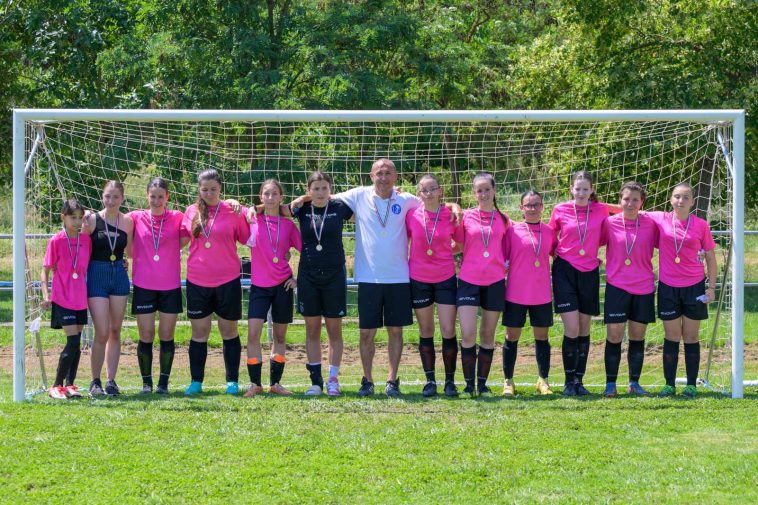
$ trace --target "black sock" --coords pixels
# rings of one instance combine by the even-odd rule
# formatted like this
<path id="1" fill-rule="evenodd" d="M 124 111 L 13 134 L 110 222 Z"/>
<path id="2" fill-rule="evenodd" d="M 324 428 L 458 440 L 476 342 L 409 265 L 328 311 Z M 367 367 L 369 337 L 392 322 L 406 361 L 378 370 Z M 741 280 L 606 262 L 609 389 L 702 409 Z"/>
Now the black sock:
<path id="1" fill-rule="evenodd" d="M 153 342 L 144 342 L 140 340 L 137 347 L 137 354 L 138 362 L 143 384 L 146 384 L 152 387 L 153 385 L 152 370 L 153 353 Z"/>
<path id="2" fill-rule="evenodd" d="M 239 382 L 239 372 L 241 356 L 241 342 L 239 336 L 233 337 L 235 338 L 223 340 L 222 348 L 226 374 L 226 382 Z"/>
<path id="3" fill-rule="evenodd" d="M 666 384 L 670 386 L 675 387 L 676 374 L 678 365 L 679 351 L 679 342 L 675 342 L 664 338 L 663 353 L 663 367 Z"/>
<path id="4" fill-rule="evenodd" d="M 578 348 L 577 339 L 564 336 L 562 343 L 562 350 L 563 364 L 565 376 L 565 381 L 567 384 L 574 383 L 576 379 L 576 371 Z"/>
<path id="5" fill-rule="evenodd" d="M 691 385 L 695 386 L 697 383 L 697 379 L 699 371 L 700 357 L 700 345 L 699 341 L 694 343 L 684 343 L 684 354 L 686 371 L 687 381 L 687 385 Z"/>
<path id="6" fill-rule="evenodd" d="M 486 382 L 490 372 L 491 364 L 493 359 L 494 349 L 483 348 L 480 346 L 478 355 L 477 368 L 477 386 L 480 390 L 486 386 Z"/>
<path id="7" fill-rule="evenodd" d="M 270 385 L 280 383 L 283 373 L 285 365 L 285 360 L 278 361 L 272 358 L 270 361 Z"/>
<path id="8" fill-rule="evenodd" d="M 628 354 L 629 380 L 632 382 L 638 382 L 640 378 L 644 360 L 645 340 L 630 340 L 628 344 Z"/>
<path id="9" fill-rule="evenodd" d="M 476 366 L 476 355 L 477 357 L 476 345 L 467 348 L 461 345 L 461 354 L 462 370 L 464 377 L 467 386 L 473 387 L 475 382 Z"/>
<path id="10" fill-rule="evenodd" d="M 548 340 L 535 340 L 535 347 L 536 359 L 538 367 L 538 373 L 541 378 L 547 379 L 549 375 L 551 356 L 551 347 Z"/>
<path id="11" fill-rule="evenodd" d="M 79 363 L 81 355 L 81 350 L 80 346 L 81 340 L 81 335 L 77 335 L 78 341 L 79 343 L 76 347 L 76 351 L 71 363 L 67 376 L 66 381 L 66 385 L 74 385 L 75 381 L 78 370 Z"/>
<path id="12" fill-rule="evenodd" d="M 55 379 L 54 386 L 63 386 L 63 382 L 67 377 L 76 354 L 79 350 L 80 342 L 80 334 L 68 335 L 66 344 L 60 355 Z"/>
<path id="13" fill-rule="evenodd" d="M 205 366 L 207 358 L 208 346 L 207 342 L 198 342 L 191 339 L 189 346 L 189 356 L 191 376 L 192 381 L 199 382 L 203 382 L 204 378 Z"/>
<path id="14" fill-rule="evenodd" d="M 458 345 L 456 337 L 453 337 L 448 339 L 443 338 L 442 343 L 442 355 L 445 371 L 445 380 L 449 382 L 454 382 L 455 379 L 456 363 L 458 352 Z"/>
<path id="15" fill-rule="evenodd" d="M 615 383 L 617 380 L 621 357 L 621 343 L 613 343 L 607 340 L 606 339 L 604 357 L 606 376 L 606 383 Z"/>
<path id="16" fill-rule="evenodd" d="M 506 339 L 503 346 L 503 368 L 505 379 L 512 379 L 514 374 L 515 365 L 517 357 L 518 341 L 510 341 Z"/>
<path id="17" fill-rule="evenodd" d="M 315 365 L 306 364 L 306 368 L 309 372 L 310 378 L 312 385 L 317 385 L 323 389 L 324 384 L 322 374 L 322 366 L 320 363 Z"/>
<path id="18" fill-rule="evenodd" d="M 260 359 L 248 359 L 247 364 L 247 368 L 249 376 L 251 383 L 261 387 L 262 363 Z M 253 360 L 256 363 L 252 363 Z"/>
<path id="19" fill-rule="evenodd" d="M 166 341 L 160 341 L 160 352 L 159 356 L 160 368 L 160 374 L 158 384 L 160 387 L 167 388 L 174 358 L 175 350 L 175 342 L 173 339 Z"/>
<path id="20" fill-rule="evenodd" d="M 424 371 L 427 381 L 431 382 L 435 382 L 435 358 L 436 358 L 434 346 L 434 341 L 433 337 L 426 338 L 424 337 L 420 337 L 419 342 L 419 349 L 423 371 Z"/>
<path id="21" fill-rule="evenodd" d="M 586 370 L 590 346 L 590 336 L 579 336 L 577 339 L 577 363 L 575 375 L 576 375 L 576 382 L 582 383 Z"/>

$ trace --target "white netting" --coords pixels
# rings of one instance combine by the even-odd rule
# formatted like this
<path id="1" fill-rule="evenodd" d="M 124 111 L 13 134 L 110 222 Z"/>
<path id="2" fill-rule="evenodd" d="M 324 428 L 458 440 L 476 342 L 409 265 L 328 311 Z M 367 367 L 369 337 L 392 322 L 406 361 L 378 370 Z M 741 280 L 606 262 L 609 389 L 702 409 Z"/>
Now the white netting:
<path id="1" fill-rule="evenodd" d="M 303 193 L 306 177 L 317 168 L 333 175 L 336 192 L 368 183 L 371 164 L 378 156 L 393 159 L 400 173 L 400 186 L 413 193 L 418 176 L 429 171 L 439 175 L 448 201 L 457 201 L 465 208 L 473 204 L 469 185 L 475 172 L 485 170 L 496 175 L 500 208 L 519 221 L 519 193 L 531 188 L 544 193 L 546 221 L 553 204 L 568 199 L 569 173 L 583 168 L 595 176 L 595 188 L 601 200 L 617 203 L 621 183 L 636 179 L 648 188 L 647 210 L 667 210 L 670 191 L 680 180 L 694 185 L 696 202 L 694 212 L 710 221 L 718 245 L 720 313 L 716 319 L 717 304 L 710 305 L 711 317 L 702 325 L 701 339 L 704 344 L 702 373 L 714 387 L 729 386 L 731 327 L 731 290 L 722 286 L 731 237 L 732 183 L 720 143 L 731 153 L 731 125 L 676 121 L 558 122 L 204 122 L 74 121 L 66 122 L 27 123 L 27 156 L 37 137 L 43 140 L 27 175 L 27 233 L 51 233 L 60 227 L 59 211 L 62 197 L 76 197 L 89 208 L 100 208 L 100 191 L 107 179 L 123 180 L 127 189 L 126 210 L 146 207 L 144 188 L 150 177 L 159 175 L 171 181 L 172 208 L 183 209 L 196 198 L 196 173 L 212 166 L 220 171 L 225 181 L 224 195 L 248 203 L 257 201 L 258 184 L 271 176 L 281 181 L 288 197 Z M 643 382 L 662 384 L 660 353 L 663 331 L 659 322 L 649 326 Z M 29 282 L 38 279 L 46 240 L 27 238 Z M 525 332 L 516 380 L 532 381 L 536 374 L 530 345 L 530 331 Z M 27 363 L 28 391 L 41 387 L 41 375 L 30 332 Z M 603 383 L 601 346 L 595 345 L 587 382 Z M 562 328 L 558 317 L 551 334 L 554 350 L 552 375 L 560 377 L 559 342 Z M 349 291 L 350 314 L 346 320 L 346 334 L 357 332 L 354 288 Z M 38 317 L 38 291 L 30 286 L 27 307 L 30 322 Z M 136 328 L 128 316 L 122 336 L 137 341 Z M 600 321 L 593 323 L 593 342 L 604 342 L 604 329 Z M 348 277 L 352 274 L 352 239 L 347 235 Z M 406 342 L 417 342 L 417 328 L 413 326 L 406 329 Z M 42 323 L 43 345 L 56 339 Z M 495 365 L 492 375 L 495 382 L 502 377 Z M 342 380 L 357 384 L 360 375 Z M 420 368 L 406 373 L 421 376 Z M 297 254 L 290 263 L 296 268 Z M 623 363 L 620 378 L 626 373 Z"/>

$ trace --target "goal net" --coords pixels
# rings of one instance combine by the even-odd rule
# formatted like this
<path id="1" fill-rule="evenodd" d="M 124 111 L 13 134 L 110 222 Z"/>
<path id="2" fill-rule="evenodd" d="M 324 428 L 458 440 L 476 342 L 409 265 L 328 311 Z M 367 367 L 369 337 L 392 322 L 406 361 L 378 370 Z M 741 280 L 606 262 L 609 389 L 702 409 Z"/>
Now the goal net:
<path id="1" fill-rule="evenodd" d="M 16 131 L 23 134 L 22 166 L 24 223 L 24 257 L 23 291 L 16 290 L 23 298 L 22 354 L 25 396 L 45 389 L 53 372 L 62 340 L 59 330 L 49 330 L 49 313 L 41 312 L 38 280 L 48 235 L 60 229 L 60 209 L 63 198 L 77 198 L 89 209 L 99 209 L 102 186 L 109 179 L 124 181 L 127 196 L 122 211 L 146 208 L 145 187 L 150 178 L 158 175 L 170 181 L 171 207 L 182 210 L 197 199 L 196 173 L 213 166 L 224 178 L 223 196 L 248 204 L 258 201 L 259 183 L 274 177 L 285 187 L 285 201 L 304 193 L 306 177 L 316 169 L 333 175 L 335 192 L 370 183 L 369 170 L 375 158 L 388 157 L 396 163 L 401 189 L 414 193 L 420 174 L 435 173 L 444 188 L 446 201 L 456 201 L 465 209 L 474 205 L 470 184 L 475 173 L 486 170 L 496 177 L 500 208 L 516 221 L 523 220 L 518 209 L 520 193 L 533 188 L 544 194 L 546 222 L 554 205 L 569 198 L 570 173 L 587 169 L 595 179 L 595 190 L 602 201 L 618 203 L 618 192 L 624 181 L 637 180 L 647 188 L 646 210 L 670 210 L 669 198 L 673 186 L 685 180 L 695 188 L 695 213 L 709 221 L 717 244 L 718 276 L 717 302 L 709 305 L 710 318 L 701 325 L 702 359 L 700 373 L 702 383 L 718 391 L 732 392 L 733 354 L 742 354 L 741 334 L 733 341 L 742 311 L 741 289 L 734 290 L 732 265 L 743 261 L 740 235 L 735 235 L 734 211 L 736 178 L 734 121 L 736 111 L 711 111 L 710 115 L 655 112 L 550 113 L 510 112 L 357 112 L 88 111 L 27 111 Z M 663 384 L 661 357 L 663 329 L 659 321 L 648 327 L 643 383 L 651 386 Z M 606 336 L 601 317 L 592 322 L 592 348 L 585 383 L 604 384 L 602 350 Z M 517 383 L 533 383 L 536 379 L 533 342 L 528 328 L 523 335 L 516 375 Z M 553 345 L 552 374 L 556 383 L 562 382 L 560 347 L 562 326 L 557 315 L 549 336 Z M 349 281 L 349 313 L 343 324 L 347 342 L 357 342 L 356 287 Z M 416 351 L 405 347 L 403 381 L 423 378 Z M 137 343 L 138 333 L 128 307 L 121 339 Z M 352 277 L 354 239 L 350 229 L 345 236 L 348 276 Z M 341 378 L 346 386 L 360 382 L 359 366 Z M 297 315 L 289 335 L 302 343 L 302 324 Z M 406 346 L 419 342 L 416 325 L 406 328 Z M 497 359 L 489 380 L 496 384 L 503 379 Z M 187 320 L 181 315 L 178 331 L 189 336 Z M 122 362 L 137 360 L 127 346 Z M 85 375 L 89 356 L 84 352 L 81 376 Z M 601 265 L 601 301 L 606 283 Z M 621 383 L 626 375 L 625 358 L 619 374 Z M 246 335 L 246 321 L 240 322 L 240 335 Z M 501 343 L 505 329 L 500 327 L 496 339 Z M 297 253 L 290 261 L 297 270 Z M 240 246 L 241 257 L 250 254 Z M 683 375 L 683 358 L 678 371 Z"/>

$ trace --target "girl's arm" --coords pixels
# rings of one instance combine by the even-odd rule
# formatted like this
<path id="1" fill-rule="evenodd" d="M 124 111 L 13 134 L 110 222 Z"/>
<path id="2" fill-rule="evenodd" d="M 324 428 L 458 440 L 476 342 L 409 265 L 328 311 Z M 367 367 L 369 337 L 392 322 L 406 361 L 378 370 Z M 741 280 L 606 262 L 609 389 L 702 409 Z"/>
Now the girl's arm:
<path id="1" fill-rule="evenodd" d="M 45 266 L 42 270 L 40 277 L 41 283 L 42 301 L 40 304 L 41 308 L 46 310 L 51 307 L 51 303 L 49 299 L 48 285 L 49 279 L 50 267 Z"/>
<path id="2" fill-rule="evenodd" d="M 705 258 L 707 269 L 707 284 L 705 293 L 708 298 L 707 303 L 715 302 L 715 290 L 717 282 L 717 262 L 715 253 L 715 249 L 705 252 Z"/>

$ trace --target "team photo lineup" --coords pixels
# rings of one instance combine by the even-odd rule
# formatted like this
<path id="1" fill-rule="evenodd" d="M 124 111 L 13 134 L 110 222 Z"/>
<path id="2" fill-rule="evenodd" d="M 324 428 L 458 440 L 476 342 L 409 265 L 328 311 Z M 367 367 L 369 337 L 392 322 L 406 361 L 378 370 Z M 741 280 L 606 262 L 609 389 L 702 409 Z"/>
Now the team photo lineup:
<path id="1" fill-rule="evenodd" d="M 590 348 L 591 318 L 601 316 L 600 248 L 605 248 L 605 283 L 602 319 L 607 331 L 604 345 L 605 397 L 617 397 L 623 338 L 627 335 L 628 386 L 621 391 L 633 395 L 675 396 L 681 340 L 687 382 L 681 394 L 696 397 L 700 359 L 700 325 L 708 316 L 708 304 L 716 300 L 717 266 L 714 242 L 708 222 L 692 213 L 695 200 L 692 186 L 685 180 L 670 188 L 670 207 L 665 211 L 645 211 L 646 188 L 636 181 L 620 181 L 616 201 L 598 201 L 591 172 L 574 172 L 566 189 L 568 200 L 546 210 L 540 192 L 529 189 L 520 196 L 520 216 L 508 216 L 497 207 L 498 180 L 482 171 L 467 183 L 476 206 L 467 210 L 448 198 L 435 174 L 420 175 L 415 193 L 398 191 L 398 171 L 391 159 L 379 158 L 371 165 L 371 184 L 334 194 L 331 176 L 319 170 L 308 176 L 305 195 L 285 195 L 282 184 L 272 178 L 261 183 L 257 201 L 224 200 L 224 181 L 214 168 L 197 174 L 197 200 L 183 212 L 169 209 L 172 187 L 159 176 L 148 181 L 144 210 L 121 213 L 125 192 L 122 182 L 108 180 L 102 191 L 102 210 L 88 210 L 76 199 L 65 200 L 60 212 L 63 229 L 49 240 L 41 272 L 42 308 L 50 310 L 50 327 L 63 330 L 66 338 L 48 396 L 62 400 L 83 396 L 75 384 L 81 353 L 81 334 L 90 316 L 95 330 L 90 353 L 92 375 L 88 390 L 90 396 L 120 395 L 116 379 L 121 353 L 121 331 L 129 297 L 139 333 L 137 356 L 144 394 L 167 394 L 176 349 L 174 335 L 178 317 L 184 310 L 192 326 L 188 352 L 191 381 L 183 393 L 189 396 L 202 394 L 213 315 L 222 341 L 226 393 L 250 398 L 260 394 L 293 395 L 284 385 L 287 330 L 296 309 L 305 322 L 306 366 L 311 383 L 304 395 L 342 396 L 343 319 L 347 314 L 347 274 L 343 235 L 347 223 L 355 221 L 354 279 L 358 287 L 359 350 L 363 374 L 357 396 L 375 395 L 374 359 L 376 330 L 387 329 L 388 376 L 383 391 L 390 398 L 402 395 L 398 371 L 403 353 L 403 327 L 418 324 L 418 350 L 425 379 L 422 396 L 516 397 L 515 369 L 519 341 L 528 317 L 534 340 L 538 395 L 589 396 L 584 380 Z M 639 384 L 644 362 L 646 328 L 658 319 L 664 328 L 662 359 L 665 386 L 649 392 Z M 250 250 L 251 280 L 247 314 L 246 367 L 249 381 L 239 379 L 243 350 L 237 321 L 243 318 L 240 244 Z M 564 377 L 560 391 L 550 384 L 551 346 L 547 335 L 557 313 L 563 329 L 561 352 Z M 488 386 L 499 327 L 504 327 L 502 393 Z M 264 384 L 261 338 L 266 320 L 273 326 L 268 379 Z M 324 371 L 320 336 L 325 325 L 328 339 L 327 367 Z M 182 292 L 182 250 L 186 248 L 186 309 Z M 445 379 L 439 382 L 435 361 L 440 348 Z M 292 251 L 300 252 L 296 279 L 289 262 Z M 154 368 L 153 349 L 158 334 L 158 365 Z M 459 358 L 464 382 L 455 384 Z M 658 249 L 658 279 L 652 263 Z"/>

